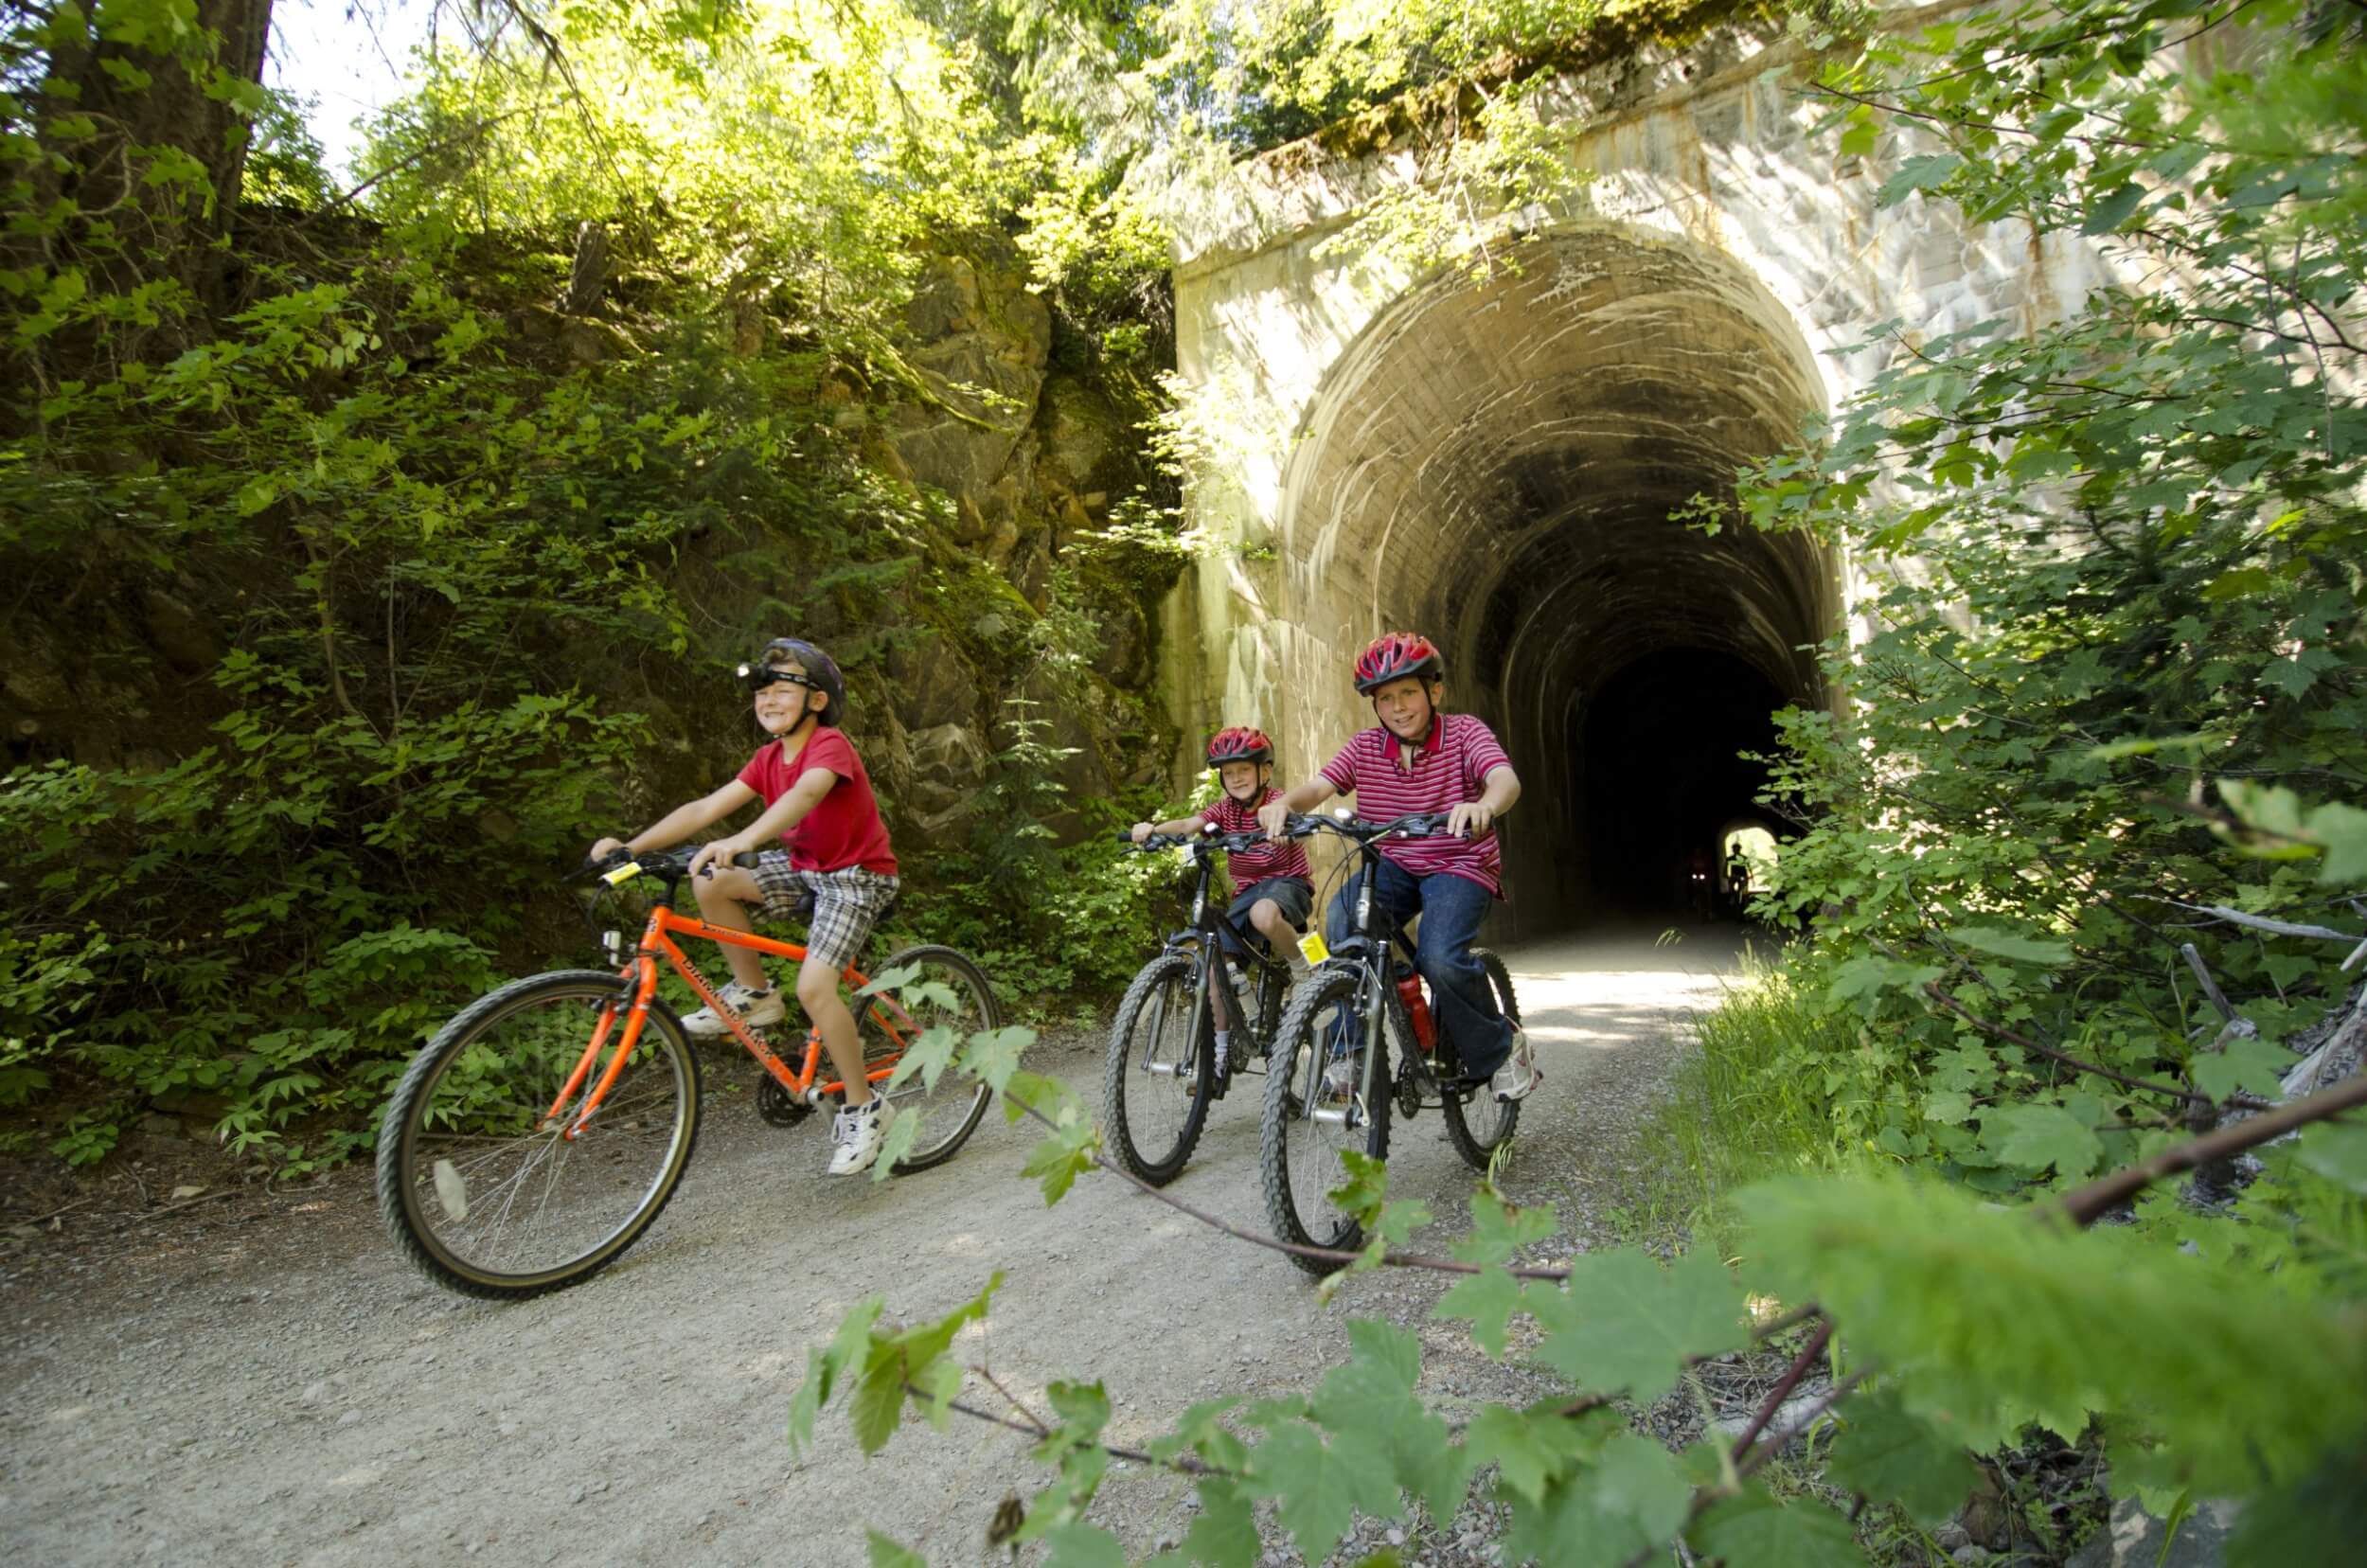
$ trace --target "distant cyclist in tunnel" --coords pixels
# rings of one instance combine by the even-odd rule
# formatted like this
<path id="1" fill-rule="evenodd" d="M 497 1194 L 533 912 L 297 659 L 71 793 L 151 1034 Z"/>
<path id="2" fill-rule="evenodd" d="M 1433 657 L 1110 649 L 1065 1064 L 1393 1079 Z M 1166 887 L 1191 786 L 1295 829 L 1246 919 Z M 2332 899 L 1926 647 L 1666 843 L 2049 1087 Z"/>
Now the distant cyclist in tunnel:
<path id="1" fill-rule="evenodd" d="M 1369 643 L 1353 667 L 1356 688 L 1371 699 L 1379 725 L 1358 733 L 1316 775 L 1259 810 L 1258 820 L 1269 833 L 1279 835 L 1287 814 L 1309 811 L 1340 793 L 1354 792 L 1359 818 L 1380 823 L 1416 812 L 1447 812 L 1450 836 L 1386 843 L 1375 890 L 1381 908 L 1398 923 L 1421 915 L 1415 959 L 1433 992 L 1438 1025 L 1454 1043 L 1472 1083 L 1486 1081 L 1499 1100 L 1522 1099 L 1542 1080 L 1525 1033 L 1501 1014 L 1484 969 L 1469 952 L 1483 919 L 1502 894 L 1500 848 L 1492 824 L 1520 798 L 1521 784 L 1497 739 L 1485 722 L 1470 715 L 1444 712 L 1444 665 L 1434 645 L 1417 633 L 1388 633 Z M 1331 901 L 1326 917 L 1326 935 L 1343 940 L 1352 928 L 1353 880 Z"/>

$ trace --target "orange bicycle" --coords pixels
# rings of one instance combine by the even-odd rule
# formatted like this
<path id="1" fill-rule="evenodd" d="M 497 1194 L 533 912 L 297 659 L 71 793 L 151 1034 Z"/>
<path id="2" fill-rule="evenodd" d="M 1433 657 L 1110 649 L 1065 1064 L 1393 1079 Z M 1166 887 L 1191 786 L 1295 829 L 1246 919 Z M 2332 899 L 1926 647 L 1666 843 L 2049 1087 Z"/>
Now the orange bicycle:
<path id="1" fill-rule="evenodd" d="M 656 1221 L 681 1181 L 696 1143 L 701 1113 L 700 1061 L 675 1012 L 657 996 L 661 957 L 712 1008 L 763 1068 L 755 1103 L 767 1123 L 793 1127 L 845 1087 L 826 1071 L 819 1033 L 810 1029 L 793 1069 L 730 1008 L 685 957 L 675 937 L 700 938 L 802 961 L 803 946 L 712 925 L 671 907 L 693 851 L 649 853 L 593 873 L 614 889 L 643 877 L 664 883 L 635 946 L 612 928 L 600 939 L 616 971 L 565 970 L 516 980 L 478 999 L 448 1023 L 411 1062 L 386 1109 L 376 1150 L 380 1215 L 400 1250 L 439 1285 L 478 1297 L 521 1298 L 578 1283 L 613 1262 Z M 899 1176 L 944 1164 L 975 1130 L 990 1095 L 987 1084 L 903 1059 L 936 1029 L 963 1038 L 1002 1021 L 990 983 L 973 962 L 950 948 L 919 945 L 888 957 L 873 981 L 851 964 L 844 973 L 864 1051 L 865 1077 L 890 1106 L 888 1156 Z"/>

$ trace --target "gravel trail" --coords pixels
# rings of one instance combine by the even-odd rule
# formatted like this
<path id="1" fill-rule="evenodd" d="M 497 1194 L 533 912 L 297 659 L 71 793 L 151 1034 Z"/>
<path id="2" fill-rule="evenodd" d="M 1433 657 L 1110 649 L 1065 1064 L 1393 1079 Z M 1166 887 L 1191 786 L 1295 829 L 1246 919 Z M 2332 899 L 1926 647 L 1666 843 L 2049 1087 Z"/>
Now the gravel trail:
<path id="1" fill-rule="evenodd" d="M 512 1306 L 451 1296 L 411 1271 L 378 1229 L 365 1171 L 347 1171 L 298 1188 L 21 1235 L 0 1257 L 0 1545 L 12 1562 L 226 1564 L 546 1563 L 862 1564 L 868 1524 L 944 1565 L 1010 1561 L 983 1544 L 986 1520 L 1006 1494 L 1030 1495 L 1043 1478 L 1016 1435 L 958 1418 L 946 1434 L 910 1427 L 865 1465 L 838 1406 L 826 1413 L 814 1448 L 792 1461 L 783 1440 L 785 1414 L 811 1346 L 863 1295 L 883 1291 L 889 1316 L 912 1322 L 950 1310 L 1003 1270 L 1006 1284 L 958 1350 L 1032 1405 L 1056 1378 L 1103 1379 L 1117 1405 L 1111 1441 L 1152 1438 L 1192 1402 L 1222 1393 L 1304 1392 L 1346 1353 L 1349 1316 L 1379 1315 L 1419 1328 L 1427 1349 L 1423 1390 L 1440 1408 L 1545 1392 L 1539 1374 L 1486 1361 L 1459 1327 L 1427 1320 L 1446 1281 L 1397 1271 L 1350 1280 L 1328 1306 L 1286 1260 L 1202 1227 L 1104 1174 L 1089 1175 L 1054 1209 L 1017 1170 L 1035 1135 L 994 1112 L 950 1167 L 885 1184 L 824 1181 L 824 1124 L 778 1131 L 755 1116 L 750 1066 L 709 1060 L 709 1116 L 685 1185 L 648 1238 L 586 1286 Z M 1507 954 L 1549 1080 L 1526 1106 L 1506 1194 L 1562 1208 L 1565 1249 L 1599 1238 L 1628 1131 L 1659 1096 L 1681 1047 L 1682 1010 L 1710 1005 L 1739 947 L 1732 933 L 1704 932 L 1671 949 L 1638 934 L 1528 945 Z M 1257 1095 L 1237 1091 L 1216 1109 L 1177 1197 L 1262 1231 L 1255 1175 Z M 1392 1128 L 1392 1194 L 1422 1198 L 1437 1219 L 1414 1245 L 1440 1250 L 1466 1228 L 1472 1178 L 1447 1145 L 1435 1112 Z M 1139 1555 L 1187 1524 L 1187 1488 L 1117 1466 L 1094 1509 Z M 1070 1030 L 1031 1054 L 1098 1107 L 1100 1039 Z M 1432 1564 L 1488 1561 L 1486 1509 L 1481 1504 L 1415 1543 Z M 1268 1561 L 1297 1561 L 1276 1530 Z"/>

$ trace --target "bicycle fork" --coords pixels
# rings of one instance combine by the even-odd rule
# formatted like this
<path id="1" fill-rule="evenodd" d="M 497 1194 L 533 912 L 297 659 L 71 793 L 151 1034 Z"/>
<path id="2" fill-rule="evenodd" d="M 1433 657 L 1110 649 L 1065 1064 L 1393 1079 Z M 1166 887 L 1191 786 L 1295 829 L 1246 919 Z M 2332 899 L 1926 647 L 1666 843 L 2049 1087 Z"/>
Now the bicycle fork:
<path id="1" fill-rule="evenodd" d="M 1176 1060 L 1146 1060 L 1145 1066 L 1149 1075 L 1175 1078 L 1196 1072 L 1201 1042 L 1208 1015 L 1209 987 L 1214 978 L 1203 966 L 1201 982 L 1194 989 L 1186 1049 Z M 1162 995 L 1153 1015 L 1146 1047 L 1147 1053 L 1155 1052 L 1164 1027 L 1166 1002 Z"/>
<path id="2" fill-rule="evenodd" d="M 1382 1004 L 1368 971 L 1359 983 L 1360 1003 L 1358 1010 L 1363 1025 L 1362 1036 L 1368 1046 L 1363 1051 L 1356 1090 L 1344 1104 L 1336 1108 L 1322 1103 L 1319 1096 L 1310 1101 L 1309 1118 L 1352 1131 L 1365 1123 L 1364 1109 L 1375 1087 L 1373 1077 L 1378 1053 L 1369 1048 L 1370 1042 L 1380 1038 Z M 1320 1077 L 1315 1087 L 1320 1090 L 1322 1085 Z M 1329 1059 L 1329 1047 L 1326 1046 L 1326 1057 Z"/>

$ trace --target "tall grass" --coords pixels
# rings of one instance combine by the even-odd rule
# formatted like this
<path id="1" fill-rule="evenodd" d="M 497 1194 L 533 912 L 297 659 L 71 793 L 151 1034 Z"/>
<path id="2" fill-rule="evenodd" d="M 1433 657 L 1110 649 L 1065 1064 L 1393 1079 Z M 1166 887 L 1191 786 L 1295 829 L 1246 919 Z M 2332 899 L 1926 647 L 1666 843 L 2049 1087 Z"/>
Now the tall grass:
<path id="1" fill-rule="evenodd" d="M 1728 985 L 1720 1004 L 1690 1020 L 1696 1044 L 1676 1073 L 1670 1095 L 1638 1134 L 1638 1163 L 1644 1183 L 1623 1207 L 1623 1226 L 1649 1238 L 1676 1240 L 1687 1235 L 1715 1239 L 1723 1228 L 1723 1204 L 1735 1191 L 1771 1176 L 1840 1168 L 1856 1157 L 1841 1132 L 1823 1064 L 1854 1052 L 1856 1042 L 1847 1022 L 1810 1011 L 1782 969 L 1752 965 Z"/>

